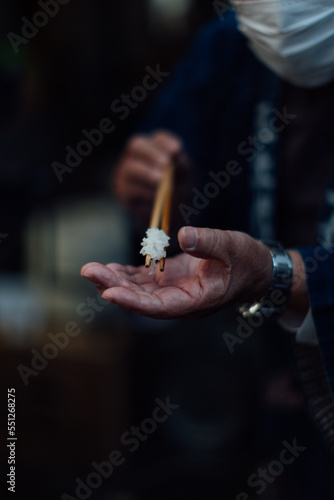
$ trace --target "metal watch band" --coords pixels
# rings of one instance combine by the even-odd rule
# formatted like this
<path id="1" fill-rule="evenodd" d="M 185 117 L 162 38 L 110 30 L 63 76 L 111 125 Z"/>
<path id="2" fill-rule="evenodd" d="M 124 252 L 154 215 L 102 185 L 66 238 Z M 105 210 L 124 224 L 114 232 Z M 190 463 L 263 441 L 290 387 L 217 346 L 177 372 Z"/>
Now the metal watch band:
<path id="1" fill-rule="evenodd" d="M 280 243 L 273 241 L 262 241 L 269 249 L 271 253 L 273 266 L 272 281 L 268 291 L 264 297 L 258 302 L 251 304 L 245 304 L 240 307 L 239 311 L 244 317 L 264 315 L 268 317 L 274 317 L 280 315 L 284 311 L 291 289 L 293 273 L 293 264 L 290 256 Z"/>

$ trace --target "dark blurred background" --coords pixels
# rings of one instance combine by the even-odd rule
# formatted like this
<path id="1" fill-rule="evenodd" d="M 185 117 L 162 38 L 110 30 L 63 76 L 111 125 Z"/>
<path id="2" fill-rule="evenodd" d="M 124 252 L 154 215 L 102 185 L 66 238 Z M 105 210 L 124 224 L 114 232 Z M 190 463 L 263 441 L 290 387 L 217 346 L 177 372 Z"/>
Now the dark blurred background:
<path id="1" fill-rule="evenodd" d="M 23 25 L 43 9 L 38 1 L 1 1 L 0 84 L 0 340 L 1 404 L 4 409 L 1 425 L 1 486 L 4 498 L 9 494 L 3 477 L 7 474 L 6 421 L 7 387 L 16 389 L 16 499 L 92 498 L 98 500 L 175 499 L 197 498 L 234 499 L 247 488 L 247 478 L 261 466 L 278 457 L 284 438 L 308 447 L 305 453 L 261 495 L 261 499 L 326 499 L 316 494 L 317 472 L 322 476 L 322 492 L 327 490 L 323 479 L 329 476 L 331 463 L 305 413 L 299 386 L 291 388 L 285 367 L 293 365 L 275 327 L 269 341 L 261 338 L 261 329 L 233 356 L 228 352 L 221 333 L 236 330 L 235 318 L 228 310 L 198 321 L 157 322 L 124 313 L 113 306 L 99 303 L 95 289 L 79 276 L 81 266 L 89 261 L 130 263 L 133 258 L 132 223 L 112 195 L 110 177 L 125 140 L 136 130 L 159 89 L 150 91 L 125 120 L 110 109 L 111 103 L 143 82 L 148 66 L 170 73 L 198 29 L 217 14 L 215 3 L 205 0 L 91 0 L 71 1 L 59 7 L 59 11 L 29 39 L 21 40 Z M 67 145 L 74 149 L 83 138 L 82 130 L 96 129 L 103 118 L 109 118 L 116 128 L 75 167 L 58 178 L 52 165 L 65 163 Z M 122 434 L 150 419 L 157 404 L 155 400 L 167 401 L 180 407 L 132 452 L 121 441 Z M 94 470 L 92 463 L 106 461 L 113 450 L 119 450 L 126 461 L 97 487 L 75 493 L 78 477 L 84 482 Z M 63 334 L 70 322 L 75 322 L 82 333 L 68 340 L 66 348 L 54 347 L 49 334 Z M 46 363 L 41 357 L 51 342 Z M 43 24 L 43 16 L 35 19 Z"/>
<path id="2" fill-rule="evenodd" d="M 157 1 L 94 2 L 85 0 L 79 3 L 70 1 L 65 5 L 59 5 L 59 11 L 53 18 L 49 16 L 47 24 L 37 29 L 38 33 L 25 42 L 7 34 L 22 36 L 25 23 L 22 16 L 31 22 L 35 14 L 42 11 L 38 2 L 2 2 L 1 7 L 1 147 L 1 232 L 12 234 L 2 249 L 3 266 L 9 269 L 22 269 L 23 261 L 21 231 L 34 208 L 44 211 L 59 201 L 85 195 L 110 195 L 109 177 L 112 164 L 126 138 L 140 122 L 154 95 L 154 91 L 123 121 L 109 107 L 118 98 L 142 83 L 148 65 L 155 68 L 159 63 L 163 71 L 170 71 L 178 57 L 182 54 L 196 29 L 213 14 L 210 3 L 197 1 L 171 2 Z M 65 162 L 65 145 L 75 146 L 82 138 L 82 129 L 94 129 L 104 117 L 112 119 L 116 126 L 115 132 L 106 136 L 104 140 L 72 175 L 65 174 L 66 182 L 60 183 L 51 166 L 54 161 Z M 43 24 L 43 17 L 36 20 Z M 27 33 L 33 33 L 31 26 Z"/>

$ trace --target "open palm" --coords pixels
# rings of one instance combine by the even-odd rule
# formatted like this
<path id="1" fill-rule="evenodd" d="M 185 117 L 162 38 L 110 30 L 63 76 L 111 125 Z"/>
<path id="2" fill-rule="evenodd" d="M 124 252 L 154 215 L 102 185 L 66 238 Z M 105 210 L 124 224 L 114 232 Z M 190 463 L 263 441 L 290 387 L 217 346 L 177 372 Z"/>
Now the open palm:
<path id="1" fill-rule="evenodd" d="M 117 264 L 110 264 L 106 266 L 96 263 L 90 263 L 83 267 L 82 274 L 95 284 L 104 299 L 132 312 L 158 318 L 171 318 L 189 316 L 196 314 L 205 314 L 220 307 L 224 301 L 224 296 L 229 280 L 229 273 L 228 266 L 217 260 L 203 260 L 184 253 L 175 257 L 167 259 L 165 272 L 156 271 L 156 275 L 150 275 L 148 271 L 144 266 L 136 267 Z"/>
<path id="2" fill-rule="evenodd" d="M 272 259 L 268 247 L 244 233 L 216 230 L 216 229 L 183 227 L 178 234 L 179 244 L 184 253 L 166 260 L 166 268 L 164 272 L 158 271 L 152 276 L 144 266 L 136 267 L 117 264 L 104 265 L 96 263 L 86 264 L 82 269 L 81 274 L 97 286 L 99 292 L 104 299 L 132 312 L 156 318 L 174 318 L 207 314 L 234 300 L 253 300 L 261 298 L 269 287 L 272 275 Z"/>

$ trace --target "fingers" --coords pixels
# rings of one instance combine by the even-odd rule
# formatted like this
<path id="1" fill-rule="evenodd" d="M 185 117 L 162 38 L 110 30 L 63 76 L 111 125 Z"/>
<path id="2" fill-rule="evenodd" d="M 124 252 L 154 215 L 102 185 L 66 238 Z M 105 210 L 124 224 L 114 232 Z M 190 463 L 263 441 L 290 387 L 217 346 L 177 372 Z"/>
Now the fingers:
<path id="1" fill-rule="evenodd" d="M 148 136 L 137 136 L 129 141 L 125 154 L 129 157 L 135 158 L 135 159 L 140 161 L 147 166 L 157 170 L 164 170 L 166 164 L 168 163 L 170 155 L 164 148 L 160 147 L 158 143 L 152 137 Z"/>
<path id="2" fill-rule="evenodd" d="M 181 152 L 183 148 L 182 141 L 178 137 L 174 135 L 169 132 L 163 131 L 159 131 L 152 134 L 152 141 L 157 147 L 161 151 L 165 153 L 169 160 L 175 155 Z"/>
<path id="3" fill-rule="evenodd" d="M 113 272 L 123 272 L 127 273 L 127 275 L 131 276 L 137 273 L 138 273 L 138 267 L 133 266 L 129 265 L 125 266 L 121 264 L 115 263 L 110 263 L 112 264 L 108 264 L 105 266 Z"/>
<path id="4" fill-rule="evenodd" d="M 146 270 L 144 277 L 138 269 L 129 265 L 125 267 L 118 264 L 109 264 L 107 267 L 97 263 L 88 263 L 81 270 L 81 275 L 97 286 L 102 298 L 121 307 L 126 310 L 139 314 L 146 315 L 153 317 L 167 317 L 167 313 L 164 313 L 164 308 L 163 303 L 158 296 L 153 293 L 157 287 L 153 276 L 149 277 Z M 136 281 L 136 274 L 139 282 L 143 282 L 143 276 L 148 282 L 142 287 L 122 277 L 121 274 L 125 276 L 134 276 L 134 281 Z"/>
<path id="5" fill-rule="evenodd" d="M 109 287 L 115 286 L 119 285 L 119 280 L 116 275 L 116 274 L 112 272 L 109 268 L 98 263 L 92 262 L 94 263 L 89 263 L 82 267 L 81 271 L 81 275 L 85 278 L 91 282 L 101 290 L 103 290 Z"/>
<path id="6" fill-rule="evenodd" d="M 134 137 L 129 141 L 125 150 L 124 157 L 141 163 L 144 166 L 151 172 L 163 172 L 171 160 L 172 156 L 182 150 L 182 145 L 181 141 L 171 134 L 163 132 L 157 132 L 148 136 L 139 135 Z"/>
<path id="7" fill-rule="evenodd" d="M 155 280 L 154 276 L 148 274 L 146 269 L 142 266 L 138 268 L 131 266 L 123 266 L 120 264 L 108 264 L 107 266 L 97 263 L 88 263 L 81 270 L 81 275 L 95 285 L 98 289 L 99 293 L 103 294 L 106 289 L 111 289 L 117 287 L 122 287 L 128 291 L 130 290 L 139 291 L 144 290 L 149 293 L 153 292 L 158 286 Z"/>
<path id="8" fill-rule="evenodd" d="M 134 198 L 142 197 L 145 200 L 151 200 L 154 195 L 155 189 L 161 180 L 164 172 L 174 155 L 178 153 L 182 148 L 182 144 L 180 140 L 168 132 L 159 131 L 147 136 L 139 135 L 132 138 L 128 143 L 125 149 L 122 157 L 115 171 L 114 178 L 114 189 L 117 195 L 122 202 L 127 205 Z"/>
<path id="9" fill-rule="evenodd" d="M 137 289 L 138 287 L 132 279 L 130 274 L 124 271 L 124 267 L 120 266 L 113 270 L 112 265 L 106 266 L 96 263 L 91 263 L 84 266 L 81 271 L 81 275 L 97 286 L 99 289 L 99 291 L 114 287 L 121 286 L 128 289 Z"/>
<path id="10" fill-rule="evenodd" d="M 188 226 L 180 229 L 178 236 L 180 246 L 185 252 L 198 258 L 207 259 L 218 259 L 220 260 L 226 257 L 231 249 L 231 240 L 229 231 L 224 231 L 213 229 L 188 227 Z"/>
<path id="11" fill-rule="evenodd" d="M 133 159 L 124 170 L 121 175 L 122 175 L 122 182 L 131 189 L 145 189 L 150 191 L 150 192 L 154 191 L 161 180 L 163 175 L 163 172 L 159 170 L 153 169 L 148 165 L 136 159 Z"/>

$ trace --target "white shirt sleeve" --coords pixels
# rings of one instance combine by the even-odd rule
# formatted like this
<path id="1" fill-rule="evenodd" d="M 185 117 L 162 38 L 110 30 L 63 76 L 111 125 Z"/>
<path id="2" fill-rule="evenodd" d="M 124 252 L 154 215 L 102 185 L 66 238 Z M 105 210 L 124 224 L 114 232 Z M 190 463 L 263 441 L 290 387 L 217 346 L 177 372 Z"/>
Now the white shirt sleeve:
<path id="1" fill-rule="evenodd" d="M 278 321 L 281 326 L 286 330 L 292 333 L 296 333 L 296 343 L 305 343 L 313 345 L 318 345 L 318 340 L 314 323 L 311 309 L 310 308 L 307 314 L 302 322 L 290 321 L 286 318 L 280 318 Z"/>
<path id="2" fill-rule="evenodd" d="M 314 345 L 318 345 L 318 340 L 315 326 L 313 318 L 311 309 L 310 308 L 302 324 L 297 331 L 296 338 L 297 343 L 306 343 Z"/>

